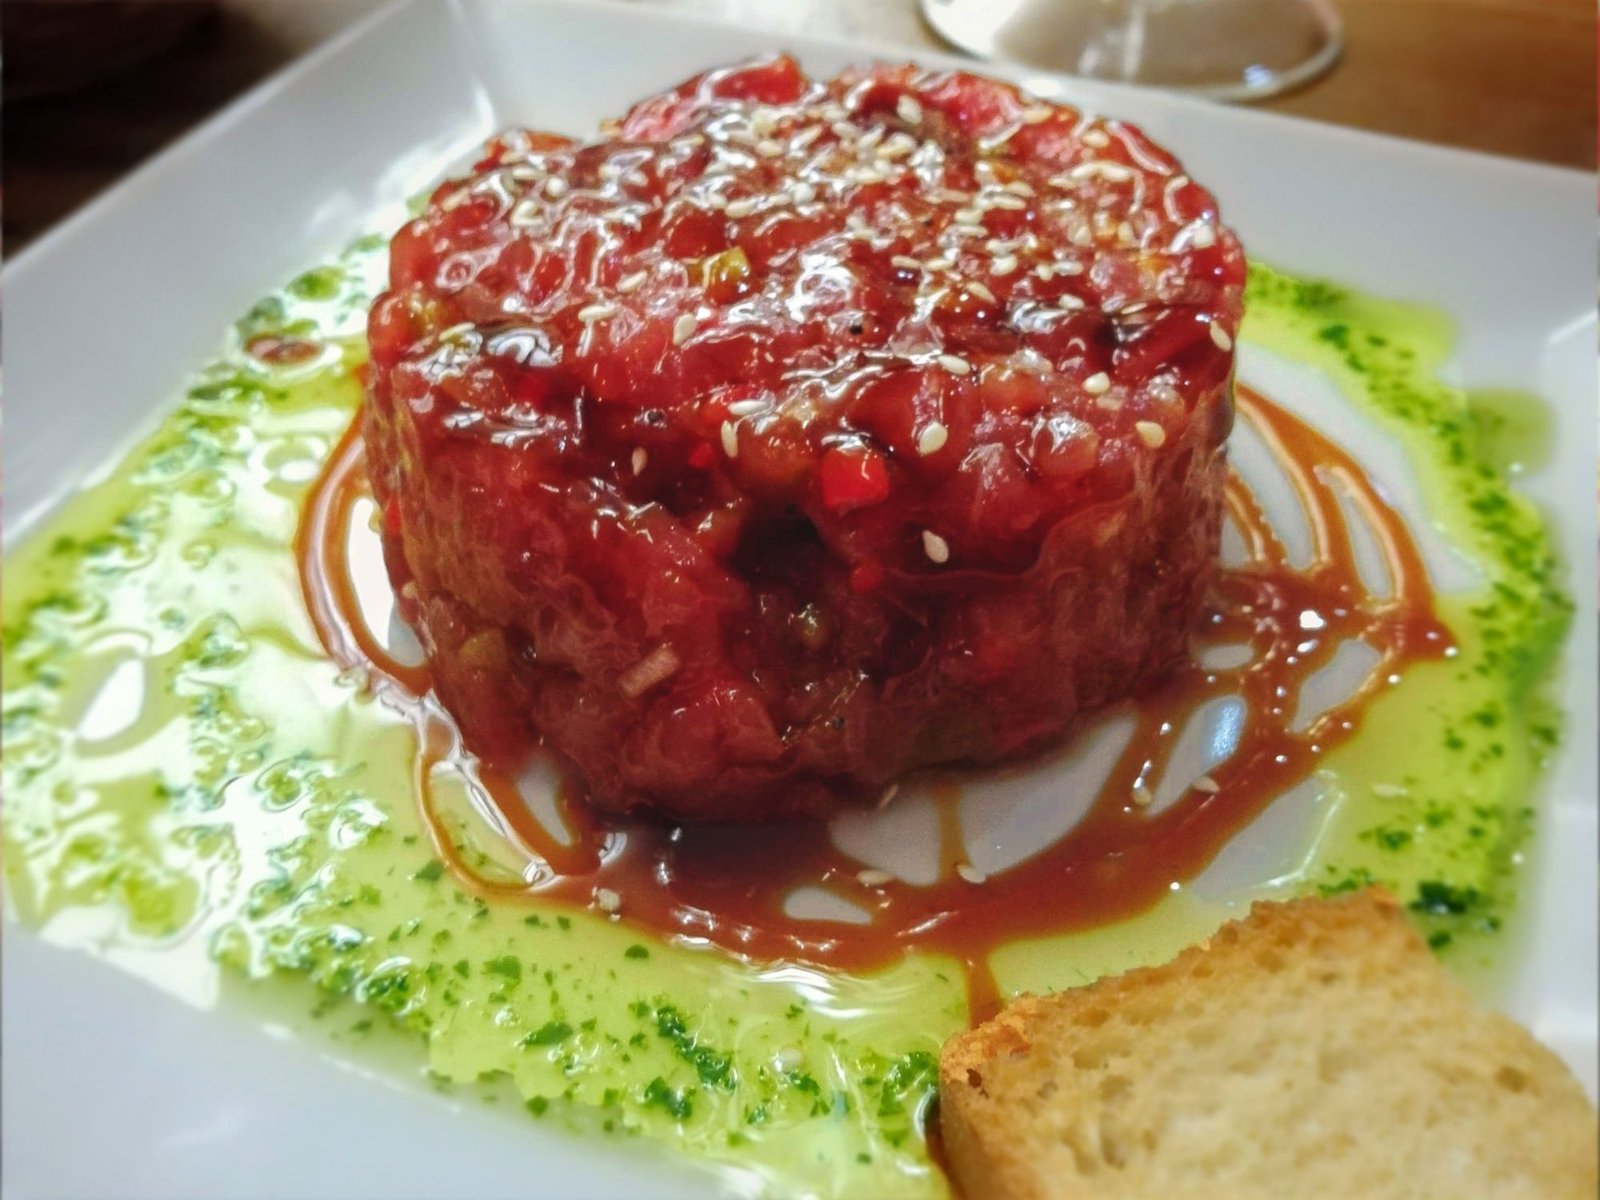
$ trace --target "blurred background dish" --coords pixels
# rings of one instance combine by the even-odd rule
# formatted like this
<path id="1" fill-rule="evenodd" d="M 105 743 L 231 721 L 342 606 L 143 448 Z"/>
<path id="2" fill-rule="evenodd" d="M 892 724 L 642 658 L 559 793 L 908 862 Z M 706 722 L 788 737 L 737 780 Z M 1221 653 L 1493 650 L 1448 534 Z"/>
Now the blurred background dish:
<path id="1" fill-rule="evenodd" d="M 1274 95 L 1309 81 L 1334 66 L 1342 43 L 1341 20 L 1329 0 L 920 0 L 921 12 L 932 27 L 953 44 L 973 54 L 1098 79 L 1174 89 L 1222 100 L 1242 100 Z"/>

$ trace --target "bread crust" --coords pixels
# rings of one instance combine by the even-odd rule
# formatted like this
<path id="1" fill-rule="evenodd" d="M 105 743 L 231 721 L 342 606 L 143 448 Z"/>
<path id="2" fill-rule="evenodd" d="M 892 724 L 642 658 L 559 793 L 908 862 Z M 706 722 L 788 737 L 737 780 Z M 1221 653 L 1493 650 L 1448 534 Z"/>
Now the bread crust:
<path id="1" fill-rule="evenodd" d="M 971 1200 L 1084 1200 L 1114 1197 L 1328 1197 L 1578 1200 L 1600 1189 L 1595 1110 L 1564 1065 L 1515 1021 L 1478 1008 L 1431 955 L 1392 894 L 1371 890 L 1333 898 L 1262 904 L 1164 965 L 1142 968 L 1051 996 L 1021 996 L 992 1020 L 948 1040 L 940 1058 L 940 1121 L 952 1174 Z M 1216 1152 L 1209 1154 L 1186 1131 L 1203 1122 Z"/>

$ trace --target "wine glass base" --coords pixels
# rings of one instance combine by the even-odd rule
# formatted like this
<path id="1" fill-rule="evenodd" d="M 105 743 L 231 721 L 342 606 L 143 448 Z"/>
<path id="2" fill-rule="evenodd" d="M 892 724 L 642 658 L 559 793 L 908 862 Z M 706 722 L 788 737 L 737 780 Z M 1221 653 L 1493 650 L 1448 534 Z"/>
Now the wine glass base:
<path id="1" fill-rule="evenodd" d="M 1103 80 L 1152 86 L 1228 101 L 1258 99 L 1299 87 L 1332 67 L 1342 48 L 1342 25 L 1329 0 L 919 0 L 925 21 L 946 41 L 977 56 Z"/>

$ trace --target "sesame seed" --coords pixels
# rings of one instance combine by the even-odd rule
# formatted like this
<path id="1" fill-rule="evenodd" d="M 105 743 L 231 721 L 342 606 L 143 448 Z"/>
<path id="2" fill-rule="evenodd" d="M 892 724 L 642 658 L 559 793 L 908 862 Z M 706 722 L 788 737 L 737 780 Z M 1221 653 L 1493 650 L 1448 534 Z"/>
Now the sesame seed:
<path id="1" fill-rule="evenodd" d="M 895 877 L 889 872 L 878 869 L 863 869 L 857 873 L 857 879 L 865 886 L 871 888 L 880 887 L 892 881 Z"/>
<path id="2" fill-rule="evenodd" d="M 590 304 L 580 309 L 577 315 L 580 322 L 590 323 L 602 320 L 613 316 L 618 310 L 617 305 L 604 301 Z"/>
<path id="3" fill-rule="evenodd" d="M 987 286 L 976 280 L 964 281 L 964 288 L 971 294 L 988 303 L 996 303 L 996 297 Z"/>
<path id="4" fill-rule="evenodd" d="M 800 205 L 812 202 L 816 197 L 816 189 L 811 183 L 804 181 L 797 181 L 791 186 L 790 193 L 795 204 Z"/>
<path id="5" fill-rule="evenodd" d="M 950 555 L 950 549 L 946 540 L 930 530 L 924 530 L 921 536 L 925 553 L 929 560 L 937 564 L 942 564 L 948 562 Z"/>
<path id="6" fill-rule="evenodd" d="M 1134 783 L 1130 797 L 1134 805 L 1141 808 L 1149 807 L 1155 800 L 1154 794 L 1146 787 L 1144 779 L 1140 778 Z"/>
<path id="7" fill-rule="evenodd" d="M 598 173 L 600 178 L 607 181 L 613 181 L 621 177 L 623 173 L 622 168 L 613 163 L 608 162 L 602 164 L 599 168 Z"/>
<path id="8" fill-rule="evenodd" d="M 720 430 L 720 437 L 722 448 L 729 459 L 738 457 L 739 447 L 736 425 L 731 421 L 723 421 Z"/>
<path id="9" fill-rule="evenodd" d="M 887 178 L 881 171 L 871 166 L 857 166 L 848 173 L 849 180 L 860 184 L 867 185 L 884 182 Z"/>
<path id="10" fill-rule="evenodd" d="M 1219 349 L 1225 352 L 1233 349 L 1233 338 L 1219 322 L 1212 320 L 1209 326 L 1209 334 L 1212 341 Z"/>
<path id="11" fill-rule="evenodd" d="M 1108 374 L 1104 372 L 1098 372 L 1084 379 L 1083 385 L 1085 392 L 1092 396 L 1102 395 L 1109 391 L 1111 384 Z"/>
<path id="12" fill-rule="evenodd" d="M 976 886 L 984 884 L 987 880 L 987 875 L 968 863 L 963 862 L 957 864 L 955 869 L 960 878 L 969 884 Z"/>
<path id="13" fill-rule="evenodd" d="M 952 216 L 956 224 L 973 226 L 982 224 L 982 213 L 978 208 L 968 207 L 956 211 Z"/>
<path id="14" fill-rule="evenodd" d="M 1036 195 L 1035 190 L 1023 180 L 1017 179 L 1011 181 L 1004 185 L 1006 191 L 1021 197 L 1032 197 Z"/>
<path id="15" fill-rule="evenodd" d="M 1117 236 L 1120 243 L 1124 245 L 1131 245 L 1136 242 L 1137 238 L 1131 225 L 1127 220 L 1120 222 L 1117 228 Z"/>
<path id="16" fill-rule="evenodd" d="M 942 256 L 929 260 L 924 264 L 926 268 L 931 271 L 941 271 L 950 269 L 954 264 L 954 260 L 946 256 Z"/>
<path id="17" fill-rule="evenodd" d="M 1036 124 L 1050 118 L 1054 111 L 1052 107 L 1046 104 L 1036 104 L 1027 108 L 1020 114 L 1019 119 L 1023 124 Z"/>
<path id="18" fill-rule="evenodd" d="M 982 196 L 982 202 L 986 207 L 1003 209 L 1011 211 L 1021 211 L 1027 208 L 1027 202 L 1019 196 L 1006 192 Z"/>
<path id="19" fill-rule="evenodd" d="M 1200 775 L 1192 784 L 1193 789 L 1208 794 L 1217 794 L 1221 789 L 1217 781 L 1208 775 Z"/>
<path id="20" fill-rule="evenodd" d="M 928 456 L 936 453 L 946 445 L 948 440 L 948 430 L 942 423 L 935 421 L 929 423 L 922 431 L 918 438 L 917 445 L 918 454 L 922 456 Z"/>
<path id="21" fill-rule="evenodd" d="M 1135 422 L 1135 429 L 1140 439 L 1150 448 L 1157 448 L 1164 444 L 1167 436 L 1163 427 L 1156 422 L 1145 420 Z"/>
<path id="22" fill-rule="evenodd" d="M 694 313 L 686 312 L 679 315 L 674 322 L 672 329 L 672 340 L 674 345 L 682 345 L 696 330 L 699 321 Z"/>
<path id="23" fill-rule="evenodd" d="M 1018 266 L 1018 258 L 1013 254 L 1003 254 L 992 259 L 991 268 L 992 273 L 996 275 L 1007 275 L 1015 271 Z"/>
<path id="24" fill-rule="evenodd" d="M 716 210 L 725 210 L 728 206 L 729 202 L 725 196 L 718 192 L 713 192 L 706 195 L 704 203 L 709 209 Z"/>
<path id="25" fill-rule="evenodd" d="M 859 138 L 861 133 L 860 128 L 845 120 L 834 121 L 830 127 L 832 131 L 840 140 L 853 142 Z"/>
<path id="26" fill-rule="evenodd" d="M 439 332 L 437 339 L 444 342 L 455 341 L 465 334 L 474 331 L 476 327 L 472 322 L 463 322 L 451 326 Z"/>
<path id="27" fill-rule="evenodd" d="M 1072 180 L 1077 181 L 1093 178 L 1097 175 L 1109 182 L 1126 182 L 1134 177 L 1133 172 L 1127 167 L 1114 162 L 1102 160 L 1092 160 L 1075 166 L 1068 175 Z"/>
<path id="28" fill-rule="evenodd" d="M 941 354 L 938 358 L 938 364 L 951 374 L 965 376 L 971 372 L 972 366 L 967 360 L 953 354 Z"/>
<path id="29" fill-rule="evenodd" d="M 810 146 L 823 132 L 823 127 L 819 125 L 813 125 L 795 135 L 790 141 L 790 151 L 800 151 Z"/>
<path id="30" fill-rule="evenodd" d="M 601 887 L 595 889 L 594 894 L 595 903 L 602 911 L 614 915 L 620 911 L 622 904 L 621 896 L 613 889 Z"/>
<path id="31" fill-rule="evenodd" d="M 757 143 L 755 149 L 760 156 L 770 158 L 782 155 L 784 148 L 781 143 L 771 139 L 763 139 Z"/>
<path id="32" fill-rule="evenodd" d="M 921 271 L 924 264 L 916 258 L 904 255 L 896 255 L 891 258 L 891 264 L 895 267 L 913 271 Z"/>
<path id="33" fill-rule="evenodd" d="M 1034 273 L 1041 281 L 1048 282 L 1054 277 L 1054 268 L 1049 264 L 1040 264 L 1035 268 Z"/>
<path id="34" fill-rule="evenodd" d="M 880 160 L 892 160 L 907 156 L 915 150 L 918 144 L 916 140 L 903 132 L 896 132 L 877 147 L 876 154 Z"/>
<path id="35" fill-rule="evenodd" d="M 740 418 L 764 411 L 768 406 L 766 401 L 759 399 L 750 399 L 732 403 L 727 406 L 727 412 L 731 417 Z"/>
<path id="36" fill-rule="evenodd" d="M 559 177 L 552 177 L 546 180 L 544 188 L 548 195 L 553 198 L 558 198 L 567 192 L 568 186 L 565 180 Z"/>
<path id="37" fill-rule="evenodd" d="M 912 124 L 920 123 L 923 118 L 923 110 L 921 104 L 912 96 L 904 93 L 898 100 L 896 106 L 896 112 L 903 121 Z"/>
<path id="38" fill-rule="evenodd" d="M 520 165 L 511 168 L 509 172 L 512 179 L 521 182 L 533 182 L 542 179 L 546 173 L 543 169 L 530 165 Z"/>
<path id="39" fill-rule="evenodd" d="M 644 187 L 649 183 L 648 178 L 642 170 L 635 169 L 628 172 L 624 177 L 624 181 L 630 185 L 636 187 Z"/>
<path id="40" fill-rule="evenodd" d="M 644 271 L 639 271 L 619 279 L 616 285 L 616 290 L 622 294 L 627 294 L 636 290 L 646 281 L 648 272 Z"/>
<path id="41" fill-rule="evenodd" d="M 750 198 L 744 198 L 727 203 L 726 214 L 731 218 L 738 219 L 751 215 L 756 209 L 757 205 L 755 200 Z"/>
<path id="42" fill-rule="evenodd" d="M 1109 146 L 1110 139 L 1104 131 L 1099 129 L 1090 129 L 1083 134 L 1080 139 L 1083 144 L 1096 149 L 1103 149 Z"/>
<path id="43" fill-rule="evenodd" d="M 1194 227 L 1189 239 L 1190 247 L 1196 249 L 1208 249 L 1216 244 L 1216 235 L 1212 226 L 1208 224 L 1200 224 Z"/>
<path id="44" fill-rule="evenodd" d="M 857 142 L 858 150 L 864 151 L 872 149 L 883 139 L 887 131 L 884 126 L 874 126 L 859 137 Z"/>
<path id="45" fill-rule="evenodd" d="M 941 187 L 930 193 L 931 198 L 940 202 L 961 205 L 966 205 L 971 198 L 969 194 L 949 188 Z"/>
<path id="46" fill-rule="evenodd" d="M 525 198 L 518 201 L 512 209 L 508 217 L 508 222 L 514 227 L 525 227 L 539 223 L 542 210 L 539 202 L 529 198 Z"/>
<path id="47" fill-rule="evenodd" d="M 636 447 L 633 451 L 631 457 L 631 467 L 633 475 L 637 477 L 644 471 L 648 463 L 648 451 L 642 447 Z"/>

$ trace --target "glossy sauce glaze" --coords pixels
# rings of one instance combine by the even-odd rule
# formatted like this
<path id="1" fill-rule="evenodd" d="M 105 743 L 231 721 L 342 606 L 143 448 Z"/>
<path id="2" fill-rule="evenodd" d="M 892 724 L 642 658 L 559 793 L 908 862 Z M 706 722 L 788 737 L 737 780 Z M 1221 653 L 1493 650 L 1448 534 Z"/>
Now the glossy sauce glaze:
<path id="1" fill-rule="evenodd" d="M 1085 816 L 1069 833 L 1020 864 L 986 879 L 965 863 L 955 804 L 945 797 L 941 879 L 923 888 L 868 870 L 836 848 L 820 820 L 763 826 L 677 826 L 597 816 L 565 788 L 560 811 L 571 839 L 563 840 L 533 818 L 510 777 L 472 762 L 465 773 L 536 867 L 524 883 L 491 882 L 472 871 L 438 821 L 429 821 L 438 852 L 477 893 L 498 898 L 533 897 L 611 912 L 664 936 L 700 940 L 760 960 L 797 960 L 860 972 L 888 964 L 913 948 L 948 953 L 966 965 L 972 1018 L 981 1019 L 1000 1003 L 987 963 L 994 949 L 1014 939 L 1097 926 L 1150 908 L 1175 884 L 1197 875 L 1228 840 L 1357 730 L 1367 704 L 1415 662 L 1448 655 L 1452 638 L 1436 617 L 1429 577 L 1405 526 L 1347 452 L 1255 391 L 1240 387 L 1237 411 L 1271 449 L 1300 500 L 1315 548 L 1310 565 L 1297 568 L 1248 487 L 1235 475 L 1228 485 L 1228 510 L 1247 547 L 1247 561 L 1224 570 L 1213 590 L 1192 661 L 1138 705 L 1136 729 Z M 426 693 L 426 672 L 393 659 L 364 623 L 344 555 L 351 510 L 366 494 L 361 442 L 353 428 L 310 495 L 298 543 L 306 599 L 328 651 L 345 666 L 366 668 L 416 722 L 419 750 L 414 777 L 424 814 L 431 812 L 429 780 L 437 763 L 463 752 L 446 718 Z M 1157 812 L 1151 802 L 1179 733 L 1205 703 L 1227 695 L 1243 697 L 1249 710 L 1234 753 Z M 1379 656 L 1356 693 L 1301 725 L 1296 720 L 1302 688 L 1346 640 L 1364 641 Z M 866 925 L 797 918 L 785 912 L 785 897 L 803 885 L 826 886 L 871 913 Z M 1371 529 L 1386 568 L 1390 587 L 1379 597 L 1364 583 L 1341 492 Z M 1242 644 L 1251 649 L 1247 662 L 1224 670 L 1198 665 L 1205 648 Z"/>

